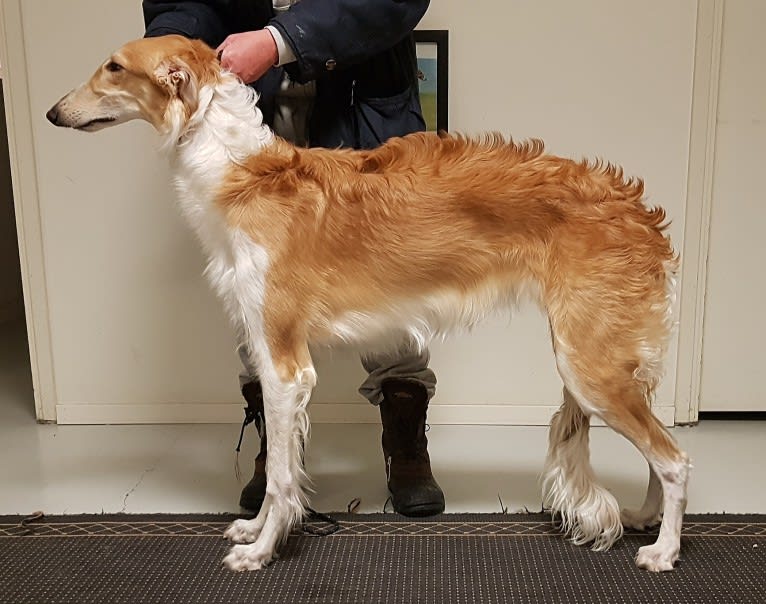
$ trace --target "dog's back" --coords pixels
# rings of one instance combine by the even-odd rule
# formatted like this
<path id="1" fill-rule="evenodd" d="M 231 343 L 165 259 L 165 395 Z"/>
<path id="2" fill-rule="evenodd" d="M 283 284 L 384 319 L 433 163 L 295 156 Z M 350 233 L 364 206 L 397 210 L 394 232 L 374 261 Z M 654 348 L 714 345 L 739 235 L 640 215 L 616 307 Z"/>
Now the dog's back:
<path id="1" fill-rule="evenodd" d="M 461 291 L 469 296 L 479 287 L 499 293 L 485 304 L 491 304 L 511 290 L 534 283 L 549 311 L 573 291 L 585 289 L 603 301 L 618 291 L 626 296 L 625 275 L 641 275 L 642 284 L 634 283 L 620 306 L 633 307 L 648 302 L 663 306 L 667 295 L 666 280 L 673 269 L 673 252 L 664 232 L 665 211 L 648 209 L 642 202 L 643 183 L 627 180 L 613 166 L 573 161 L 545 154 L 541 142 L 511 143 L 496 135 L 477 139 L 421 133 L 395 139 L 374 151 L 299 149 L 281 141 L 251 158 L 244 167 L 233 167 L 217 200 L 230 223 L 245 230 L 297 282 L 312 283 L 285 306 L 299 308 L 313 305 L 317 314 L 310 321 L 326 324 L 345 312 L 378 313 L 381 299 L 388 308 L 398 302 Z M 283 301 L 291 292 L 281 290 L 273 295 Z M 480 315 L 475 299 L 470 303 Z"/>

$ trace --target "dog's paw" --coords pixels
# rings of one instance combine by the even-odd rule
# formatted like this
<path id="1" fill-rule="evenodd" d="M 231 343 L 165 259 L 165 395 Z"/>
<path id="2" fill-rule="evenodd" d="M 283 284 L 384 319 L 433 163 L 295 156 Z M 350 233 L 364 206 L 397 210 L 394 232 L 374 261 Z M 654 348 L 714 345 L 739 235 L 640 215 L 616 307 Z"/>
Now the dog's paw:
<path id="1" fill-rule="evenodd" d="M 224 533 L 225 538 L 234 543 L 243 544 L 252 543 L 256 541 L 260 533 L 260 529 L 253 520 L 237 519 L 228 527 Z"/>
<path id="2" fill-rule="evenodd" d="M 645 531 L 655 526 L 661 522 L 661 515 L 657 514 L 648 516 L 640 510 L 623 509 L 621 512 L 621 522 L 624 527 L 634 529 L 640 531 Z"/>
<path id="3" fill-rule="evenodd" d="M 656 543 L 651 545 L 640 547 L 636 557 L 636 565 L 640 568 L 648 570 L 652 572 L 664 572 L 673 570 L 675 561 L 678 559 L 678 550 L 674 548 L 669 548 L 662 544 Z"/>
<path id="4" fill-rule="evenodd" d="M 230 570 L 238 572 L 254 570 L 259 570 L 266 567 L 276 556 L 271 552 L 265 552 L 253 543 L 248 545 L 236 545 L 232 547 L 230 551 L 223 560 L 223 564 Z"/>

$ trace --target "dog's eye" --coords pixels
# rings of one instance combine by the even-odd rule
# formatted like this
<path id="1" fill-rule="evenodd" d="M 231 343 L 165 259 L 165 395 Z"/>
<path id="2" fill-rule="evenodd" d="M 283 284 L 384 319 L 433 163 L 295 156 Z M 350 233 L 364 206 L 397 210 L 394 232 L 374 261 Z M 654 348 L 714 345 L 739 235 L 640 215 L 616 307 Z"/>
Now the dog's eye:
<path id="1" fill-rule="evenodd" d="M 111 72 L 118 72 L 124 69 L 123 68 L 123 67 L 119 64 L 113 61 L 111 61 L 106 65 L 106 69 Z"/>

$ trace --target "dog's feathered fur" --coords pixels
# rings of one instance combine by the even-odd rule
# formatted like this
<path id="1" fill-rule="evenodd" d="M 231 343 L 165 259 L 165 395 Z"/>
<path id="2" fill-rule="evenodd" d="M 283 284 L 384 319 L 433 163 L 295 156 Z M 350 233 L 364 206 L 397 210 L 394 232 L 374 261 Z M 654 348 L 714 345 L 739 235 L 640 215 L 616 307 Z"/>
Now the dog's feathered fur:
<path id="1" fill-rule="evenodd" d="M 657 543 L 639 549 L 636 563 L 653 571 L 670 570 L 678 556 L 689 461 L 650 410 L 670 332 L 677 260 L 666 235 L 664 210 L 645 206 L 641 181 L 625 179 L 620 168 L 607 164 L 575 161 L 546 154 L 540 141 L 514 143 L 496 135 L 474 138 L 423 133 L 393 139 L 372 151 L 301 149 L 274 136 L 261 120 L 252 91 L 218 66 L 213 51 L 200 43 L 171 36 L 129 43 L 113 55 L 86 85 L 64 97 L 48 114 L 53 123 L 88 130 L 138 117 L 153 123 L 174 153 L 174 172 L 180 203 L 209 256 L 208 278 L 222 298 L 263 382 L 268 433 L 267 498 L 256 520 L 235 522 L 226 535 L 239 543 L 225 560 L 231 569 L 254 569 L 270 562 L 279 543 L 303 514 L 306 499 L 300 447 L 308 432 L 306 405 L 316 380 L 308 345 L 343 340 L 366 346 L 425 346 L 431 339 L 510 305 L 521 291 L 530 291 L 548 314 L 557 364 L 565 385 L 564 403 L 552 422 L 544 482 L 548 499 L 574 540 L 605 550 L 621 536 L 623 524 L 642 528 L 658 521 L 663 503 L 665 514 Z M 620 514 L 613 496 L 596 484 L 588 458 L 589 416 L 597 416 L 636 445 L 650 464 L 650 484 L 642 510 Z"/>

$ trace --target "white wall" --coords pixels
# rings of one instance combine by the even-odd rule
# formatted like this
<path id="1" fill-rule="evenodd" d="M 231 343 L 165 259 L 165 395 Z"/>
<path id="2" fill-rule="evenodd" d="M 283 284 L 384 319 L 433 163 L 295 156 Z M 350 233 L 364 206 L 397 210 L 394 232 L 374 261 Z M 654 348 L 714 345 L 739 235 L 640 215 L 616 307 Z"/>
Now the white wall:
<path id="1" fill-rule="evenodd" d="M 154 137 L 148 125 L 136 123 L 90 136 L 54 128 L 44 120 L 44 113 L 57 98 L 87 77 L 112 48 L 143 33 L 139 0 L 110 1 L 108 16 L 100 0 L 45 1 L 24 0 L 22 7 L 36 158 L 59 421 L 237 421 L 241 412 L 236 380 L 238 368 L 232 335 L 219 306 L 202 279 L 203 258 L 172 204 L 165 162 L 154 151 Z M 627 0 L 476 1 L 434 0 L 420 28 L 450 30 L 450 126 L 465 133 L 491 129 L 523 137 L 543 137 L 551 151 L 572 156 L 601 156 L 624 165 L 628 174 L 645 177 L 649 199 L 666 207 L 674 221 L 672 232 L 680 249 L 683 229 L 696 7 L 694 0 L 632 2 Z M 433 347 L 433 365 L 441 381 L 431 421 L 544 422 L 560 398 L 560 383 L 554 369 L 545 324 L 538 312 L 525 308 L 512 322 L 496 321 L 469 335 Z M 315 420 L 370 419 L 375 414 L 354 392 L 363 375 L 353 354 L 343 351 L 319 358 L 320 384 L 313 401 L 354 404 L 314 406 Z M 674 363 L 671 356 L 667 378 L 658 400 L 672 415 Z"/>

